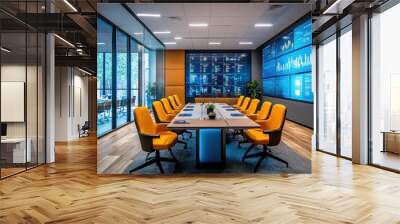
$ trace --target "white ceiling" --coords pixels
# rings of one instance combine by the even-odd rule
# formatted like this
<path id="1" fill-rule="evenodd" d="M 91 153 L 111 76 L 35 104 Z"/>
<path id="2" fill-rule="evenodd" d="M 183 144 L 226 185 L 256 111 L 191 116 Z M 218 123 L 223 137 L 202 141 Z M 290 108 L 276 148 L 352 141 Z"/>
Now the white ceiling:
<path id="1" fill-rule="evenodd" d="M 304 15 L 311 10 L 311 4 L 288 4 L 282 5 L 266 3 L 128 3 L 128 5 L 136 14 L 141 13 L 154 13 L 161 14 L 161 18 L 139 17 L 152 32 L 168 30 L 172 34 L 155 34 L 163 42 L 177 42 L 177 45 L 166 45 L 167 49 L 219 49 L 223 50 L 230 49 L 255 49 Z M 254 23 L 272 23 L 274 27 L 258 28 L 254 27 Z M 189 27 L 188 23 L 208 23 L 208 27 Z M 239 41 L 252 41 L 253 45 L 239 45 Z M 208 42 L 221 42 L 221 45 L 214 46 L 208 45 Z M 183 40 L 173 40 L 177 36 L 183 37 Z"/>

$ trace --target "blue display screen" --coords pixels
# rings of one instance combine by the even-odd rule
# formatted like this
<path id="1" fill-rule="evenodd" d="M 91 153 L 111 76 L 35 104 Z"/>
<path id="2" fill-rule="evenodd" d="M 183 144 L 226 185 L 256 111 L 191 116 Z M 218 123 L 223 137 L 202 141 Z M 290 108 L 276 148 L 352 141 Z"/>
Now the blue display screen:
<path id="1" fill-rule="evenodd" d="M 311 18 L 308 18 L 268 43 L 263 49 L 263 95 L 303 101 L 313 102 L 312 81 L 312 28 Z"/>
<path id="2" fill-rule="evenodd" d="M 186 67 L 190 69 L 186 69 L 186 93 L 187 101 L 193 102 L 195 97 L 217 97 L 221 96 L 226 97 L 241 95 L 246 94 L 246 85 L 248 81 L 250 81 L 250 52 L 195 52 L 187 52 L 186 57 Z"/>

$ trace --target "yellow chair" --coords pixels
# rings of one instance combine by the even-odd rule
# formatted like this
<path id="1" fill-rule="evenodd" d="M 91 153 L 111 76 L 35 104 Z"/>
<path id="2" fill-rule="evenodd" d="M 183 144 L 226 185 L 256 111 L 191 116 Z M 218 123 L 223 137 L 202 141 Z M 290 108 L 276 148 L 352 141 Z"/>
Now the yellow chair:
<path id="1" fill-rule="evenodd" d="M 247 130 L 244 134 L 247 140 L 252 143 L 245 153 L 242 159 L 243 161 L 248 158 L 260 157 L 254 169 L 255 173 L 264 159 L 264 158 L 269 157 L 273 158 L 283 163 L 288 167 L 288 162 L 272 154 L 268 146 L 275 146 L 280 143 L 285 120 L 287 110 L 285 106 L 280 104 L 277 104 L 273 106 L 270 117 L 266 120 L 260 123 L 261 127 Z M 249 155 L 247 155 L 252 149 L 255 145 L 262 145 L 263 147 L 262 151 L 260 152 Z"/>
<path id="2" fill-rule="evenodd" d="M 252 99 L 249 106 L 245 112 L 246 115 L 250 115 L 255 113 L 257 109 L 258 105 L 260 101 L 259 99 Z"/>
<path id="3" fill-rule="evenodd" d="M 182 107 L 182 109 L 185 105 L 185 104 L 181 102 L 178 95 L 176 94 L 173 95 L 173 96 L 178 106 Z"/>
<path id="4" fill-rule="evenodd" d="M 268 101 L 265 101 L 262 105 L 260 110 L 256 113 L 252 114 L 247 114 L 248 117 L 253 120 L 257 122 L 257 121 L 261 121 L 260 122 L 267 119 L 270 113 L 272 107 L 272 103 Z"/>
<path id="5" fill-rule="evenodd" d="M 161 101 L 163 105 L 165 110 L 168 114 L 172 114 L 174 116 L 178 114 L 179 112 L 178 110 L 174 110 L 171 106 L 168 99 L 167 98 L 163 98 L 159 101 Z"/>
<path id="6" fill-rule="evenodd" d="M 240 108 L 240 107 L 243 102 L 244 96 L 242 95 L 240 96 L 239 97 L 236 104 L 235 104 L 231 107 L 238 108 L 236 109 Z"/>
<path id="7" fill-rule="evenodd" d="M 166 124 L 171 122 L 174 117 L 175 116 L 166 113 L 162 104 L 160 101 L 153 101 L 152 107 L 153 109 L 155 119 L 157 123 L 162 123 Z M 181 135 L 182 139 L 184 139 L 184 133 L 192 133 L 185 130 L 178 129 L 174 130 L 171 130 L 179 135 Z M 183 141 L 178 139 L 177 142 L 183 144 L 185 149 L 187 148 L 187 143 Z"/>
<path id="8" fill-rule="evenodd" d="M 134 110 L 134 119 L 140 141 L 142 150 L 148 153 L 155 152 L 156 156 L 152 159 L 133 169 L 128 172 L 131 173 L 138 170 L 153 164 L 156 163 L 161 173 L 165 173 L 160 162 L 171 162 L 176 163 L 178 162 L 174 156 L 171 149 L 176 143 L 178 138 L 176 133 L 168 130 L 165 125 L 160 124 L 156 124 L 151 117 L 150 112 L 146 107 L 139 107 Z M 168 150 L 173 158 L 166 158 L 160 156 L 160 150 Z"/>
<path id="9" fill-rule="evenodd" d="M 251 97 L 246 97 L 243 101 L 243 102 L 240 108 L 239 109 L 240 112 L 245 113 L 245 112 L 247 109 L 249 105 L 251 99 L 249 98 Z"/>
<path id="10" fill-rule="evenodd" d="M 168 96 L 167 98 L 169 101 L 173 109 L 179 111 L 184 108 L 182 107 L 184 106 L 178 106 L 173 96 Z"/>

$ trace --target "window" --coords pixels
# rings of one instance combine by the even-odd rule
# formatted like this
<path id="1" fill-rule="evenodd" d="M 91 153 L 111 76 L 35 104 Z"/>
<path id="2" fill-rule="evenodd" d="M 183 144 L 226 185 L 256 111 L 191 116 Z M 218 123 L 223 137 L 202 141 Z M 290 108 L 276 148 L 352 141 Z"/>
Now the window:
<path id="1" fill-rule="evenodd" d="M 97 135 L 101 136 L 134 120 L 133 111 L 136 107 L 143 104 L 151 108 L 152 101 L 158 96 L 157 92 L 163 92 L 163 89 L 157 89 L 157 83 L 162 82 L 163 74 L 162 64 L 157 64 L 157 51 L 163 51 L 163 48 L 157 40 L 149 33 L 136 32 L 131 36 L 127 33 L 111 24 L 101 17 L 98 16 L 97 50 Z M 143 30 L 144 28 L 139 22 L 133 25 L 141 27 L 131 27 L 135 30 Z M 150 46 L 142 45 L 144 43 L 150 44 Z"/>
<path id="2" fill-rule="evenodd" d="M 320 44 L 318 48 L 318 119 L 318 149 L 331 153 L 336 154 L 337 149 L 336 140 L 337 133 L 336 124 L 336 98 L 337 94 L 336 89 L 337 76 L 336 65 L 336 36 L 332 36 L 332 37 Z"/>
<path id="3" fill-rule="evenodd" d="M 351 26 L 343 31 L 340 37 L 340 155 L 348 158 L 352 158 L 352 35 Z"/>
<path id="4" fill-rule="evenodd" d="M 117 64 L 116 69 L 116 103 L 117 101 L 116 110 L 116 124 L 118 128 L 128 122 L 128 63 L 128 37 L 123 33 L 117 30 L 116 37 L 116 60 Z"/>
<path id="5" fill-rule="evenodd" d="M 101 135 L 112 130 L 112 53 L 113 55 L 112 43 L 113 27 L 101 19 L 98 19 L 98 31 L 97 66 L 97 134 Z"/>
<path id="6" fill-rule="evenodd" d="M 135 40 L 131 39 L 131 55 L 130 59 L 131 67 L 131 108 L 130 110 L 131 114 L 131 118 L 134 119 L 133 112 L 134 108 L 138 106 L 139 104 L 139 83 L 140 67 L 139 63 L 140 51 L 141 47 L 140 46 Z"/>
<path id="7" fill-rule="evenodd" d="M 400 38 L 400 33 L 397 28 L 400 20 L 400 3 L 380 13 L 374 14 L 371 20 L 371 54 L 371 74 L 370 83 L 371 87 L 370 108 L 370 118 L 371 122 L 370 126 L 371 140 L 372 141 L 370 155 L 372 164 L 396 170 L 400 170 L 400 137 L 399 133 L 400 127 L 400 102 L 398 98 L 400 94 L 400 69 L 398 61 L 398 57 L 400 50 L 400 45 L 397 43 Z"/>

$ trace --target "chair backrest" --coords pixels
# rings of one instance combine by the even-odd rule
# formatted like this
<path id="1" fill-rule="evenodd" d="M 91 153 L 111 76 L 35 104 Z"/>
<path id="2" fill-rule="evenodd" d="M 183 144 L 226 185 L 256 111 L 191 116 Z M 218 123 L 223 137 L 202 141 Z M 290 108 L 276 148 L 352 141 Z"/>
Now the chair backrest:
<path id="1" fill-rule="evenodd" d="M 178 95 L 176 94 L 173 95 L 173 96 L 178 106 L 184 105 L 183 104 L 180 100 Z"/>
<path id="2" fill-rule="evenodd" d="M 250 97 L 245 97 L 247 98 L 244 98 L 243 102 L 240 108 L 241 111 L 245 111 L 246 110 L 248 106 L 250 101 Z"/>
<path id="3" fill-rule="evenodd" d="M 168 99 L 164 98 L 162 98 L 161 101 L 164 107 L 165 111 L 169 114 L 175 113 L 174 112 L 174 111 L 171 106 Z"/>
<path id="4" fill-rule="evenodd" d="M 178 105 L 177 105 L 175 100 L 173 96 L 168 96 L 168 99 L 174 110 L 175 108 L 175 110 L 180 108 L 179 107 Z"/>
<path id="5" fill-rule="evenodd" d="M 146 138 L 142 135 L 145 134 L 156 134 L 156 125 L 151 117 L 150 112 L 147 107 L 139 107 L 134 110 L 134 120 L 137 130 L 140 141 L 141 142 L 142 150 L 149 152 L 154 151 L 153 147 L 152 146 L 152 139 L 150 138 Z"/>
<path id="6" fill-rule="evenodd" d="M 262 105 L 260 109 L 257 113 L 257 120 L 266 120 L 270 114 L 270 113 L 272 107 L 272 103 L 268 101 L 265 101 Z"/>
<path id="7" fill-rule="evenodd" d="M 260 123 L 262 129 L 265 130 L 280 130 L 270 135 L 269 145 L 272 146 L 279 144 L 281 139 L 283 129 L 286 118 L 286 114 L 287 110 L 285 106 L 281 104 L 277 104 L 272 107 L 271 114 L 268 119 L 263 122 Z"/>
<path id="8" fill-rule="evenodd" d="M 256 112 L 258 105 L 260 101 L 259 99 L 252 99 L 250 104 L 246 111 L 247 116 L 248 115 L 253 114 Z"/>
<path id="9" fill-rule="evenodd" d="M 240 107 L 243 101 L 244 97 L 242 94 L 240 97 L 239 95 L 239 97 L 236 104 L 235 105 L 235 106 Z"/>
<path id="10" fill-rule="evenodd" d="M 164 109 L 164 108 L 161 102 L 159 101 L 153 101 L 152 106 L 154 114 L 155 119 L 157 123 L 168 123 L 170 122 L 170 118 L 169 120 L 168 115 Z"/>

